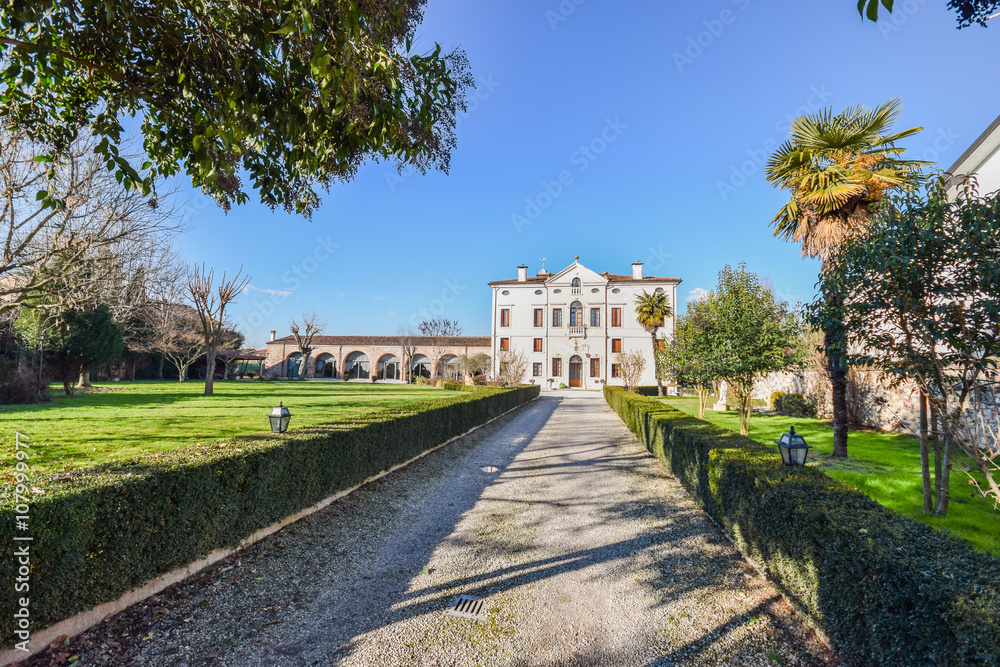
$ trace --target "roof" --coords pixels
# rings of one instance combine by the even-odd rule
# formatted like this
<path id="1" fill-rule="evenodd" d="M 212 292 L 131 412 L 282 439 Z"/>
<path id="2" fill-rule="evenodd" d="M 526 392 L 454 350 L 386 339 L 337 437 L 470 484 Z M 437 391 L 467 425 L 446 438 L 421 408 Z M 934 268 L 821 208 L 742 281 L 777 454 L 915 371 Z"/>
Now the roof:
<path id="1" fill-rule="evenodd" d="M 1000 115 L 990 125 L 969 147 L 948 170 L 948 173 L 955 174 L 972 173 L 991 155 L 1000 147 Z"/>
<path id="2" fill-rule="evenodd" d="M 606 272 L 598 275 L 606 277 L 610 283 L 652 283 L 656 282 L 675 283 L 680 283 L 683 279 L 668 277 L 656 277 L 652 276 L 639 279 L 635 279 L 631 274 L 611 274 Z M 542 276 L 529 277 L 524 283 L 516 279 L 511 279 L 492 281 L 488 283 L 491 286 L 506 285 L 529 284 L 538 284 L 545 283 L 547 279 L 553 277 L 554 274 L 549 274 Z"/>
<path id="3" fill-rule="evenodd" d="M 405 337 L 410 343 L 418 347 L 490 347 L 492 342 L 491 338 L 487 336 L 425 336 L 420 335 L 408 336 L 357 336 L 343 335 L 339 336 L 317 335 L 312 340 L 313 346 L 374 346 L 401 346 Z M 288 344 L 295 345 L 295 338 L 289 335 L 269 342 L 268 344 Z"/>

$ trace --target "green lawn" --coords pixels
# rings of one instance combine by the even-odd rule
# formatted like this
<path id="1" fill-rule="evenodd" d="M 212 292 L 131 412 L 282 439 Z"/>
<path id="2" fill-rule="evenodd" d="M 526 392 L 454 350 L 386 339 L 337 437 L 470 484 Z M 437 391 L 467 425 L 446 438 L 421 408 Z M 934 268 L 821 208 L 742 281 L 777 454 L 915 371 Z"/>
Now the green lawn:
<path id="1" fill-rule="evenodd" d="M 951 500 L 947 517 L 933 516 L 923 511 L 918 440 L 911 436 L 868 431 L 851 431 L 848 442 L 849 459 L 832 459 L 833 431 L 828 420 L 753 414 L 751 421 L 750 438 L 766 444 L 773 444 L 792 424 L 813 448 L 809 454 L 813 465 L 817 465 L 831 476 L 861 491 L 878 502 L 916 520 L 969 541 L 978 549 L 1000 555 L 1000 516 L 991 503 L 974 494 L 964 473 L 953 470 L 951 477 Z M 707 410 L 705 419 L 735 432 L 739 431 L 738 415 L 734 412 L 722 413 Z M 667 398 L 668 404 L 697 416 L 697 398 Z"/>
<path id="2" fill-rule="evenodd" d="M 204 382 L 129 382 L 97 384 L 93 390 L 67 397 L 53 385 L 54 401 L 31 406 L 0 406 L 0 465 L 13 461 L 15 430 L 29 437 L 33 457 L 31 463 L 34 472 L 66 470 L 187 445 L 212 443 L 236 436 L 269 433 L 268 412 L 282 400 L 292 413 L 290 429 L 332 421 L 375 408 L 397 406 L 424 400 L 443 399 L 453 393 L 429 387 L 388 384 L 248 380 L 216 382 L 214 396 L 203 397 Z"/>

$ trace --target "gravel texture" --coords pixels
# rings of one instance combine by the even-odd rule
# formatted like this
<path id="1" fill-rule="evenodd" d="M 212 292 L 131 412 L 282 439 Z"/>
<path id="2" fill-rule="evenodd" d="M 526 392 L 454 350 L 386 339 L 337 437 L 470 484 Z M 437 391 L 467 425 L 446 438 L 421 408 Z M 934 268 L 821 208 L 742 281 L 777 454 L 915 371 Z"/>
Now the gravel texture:
<path id="1" fill-rule="evenodd" d="M 798 620 L 787 603 L 745 561 L 680 486 L 650 457 L 596 392 L 547 392 L 538 400 L 372 484 L 192 578 L 31 659 L 28 664 L 220 666 L 289 665 L 406 666 L 525 665 L 838 665 L 836 657 Z M 459 593 L 484 598 L 484 621 L 458 619 L 441 613 Z"/>

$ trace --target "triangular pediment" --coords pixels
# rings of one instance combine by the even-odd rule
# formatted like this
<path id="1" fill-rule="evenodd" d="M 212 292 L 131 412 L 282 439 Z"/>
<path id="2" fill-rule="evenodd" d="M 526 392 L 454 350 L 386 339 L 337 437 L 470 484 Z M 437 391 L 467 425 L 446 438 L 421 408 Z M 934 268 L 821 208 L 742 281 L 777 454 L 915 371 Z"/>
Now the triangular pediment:
<path id="1" fill-rule="evenodd" d="M 569 286 L 574 278 L 579 278 L 583 284 L 607 284 L 608 280 L 606 276 L 600 274 L 586 267 L 578 262 L 575 262 L 559 272 L 553 274 L 545 280 L 546 285 L 565 285 Z"/>

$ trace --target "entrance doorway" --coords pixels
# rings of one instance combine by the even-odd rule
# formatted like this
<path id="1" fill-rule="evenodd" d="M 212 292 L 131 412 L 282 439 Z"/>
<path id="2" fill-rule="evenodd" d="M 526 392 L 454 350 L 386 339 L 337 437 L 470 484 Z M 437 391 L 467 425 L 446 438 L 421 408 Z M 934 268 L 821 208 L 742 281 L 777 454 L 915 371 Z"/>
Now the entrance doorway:
<path id="1" fill-rule="evenodd" d="M 583 362 L 581 357 L 575 355 L 570 358 L 569 365 L 569 386 L 572 388 L 577 388 L 582 387 L 583 379 Z"/>

